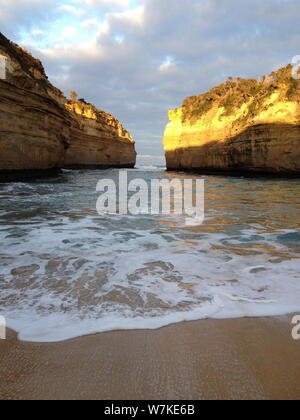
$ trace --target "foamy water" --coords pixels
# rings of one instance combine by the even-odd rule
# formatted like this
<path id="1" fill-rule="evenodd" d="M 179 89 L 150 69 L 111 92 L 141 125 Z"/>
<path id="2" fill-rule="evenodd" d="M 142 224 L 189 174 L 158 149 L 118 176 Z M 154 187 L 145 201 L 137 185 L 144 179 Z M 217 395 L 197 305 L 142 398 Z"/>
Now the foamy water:
<path id="1" fill-rule="evenodd" d="M 102 171 L 66 171 L 60 176 L 52 179 L 27 183 L 0 184 L 0 315 L 5 316 L 9 327 L 17 331 L 21 340 L 32 341 L 58 341 L 99 332 L 121 329 L 157 328 L 177 322 L 207 318 L 222 318 L 281 315 L 300 311 L 300 180 L 254 179 L 206 176 L 206 219 L 203 226 L 186 227 L 184 216 L 128 216 L 98 215 L 96 211 L 96 184 L 102 178 L 118 179 L 118 170 Z M 191 175 L 167 173 L 149 167 L 142 169 L 128 171 L 129 178 L 169 178 L 178 177 L 197 178 Z"/>

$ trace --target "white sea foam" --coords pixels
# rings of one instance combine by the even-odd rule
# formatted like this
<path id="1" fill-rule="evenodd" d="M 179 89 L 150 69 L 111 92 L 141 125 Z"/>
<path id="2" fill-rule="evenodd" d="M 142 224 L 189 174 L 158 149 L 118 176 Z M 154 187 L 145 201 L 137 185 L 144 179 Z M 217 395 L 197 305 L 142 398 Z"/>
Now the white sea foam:
<path id="1" fill-rule="evenodd" d="M 152 165 L 138 165 L 137 164 L 136 169 L 140 170 L 151 171 L 158 171 L 163 169 L 165 169 L 160 166 Z"/>
<path id="2" fill-rule="evenodd" d="M 207 318 L 218 318 L 278 315 L 300 310 L 300 263 L 297 258 L 275 263 L 269 262 L 269 254 L 258 254 L 249 260 L 247 256 L 232 255 L 228 258 L 228 253 L 214 250 L 223 235 L 208 236 L 202 240 L 178 244 L 175 236 L 163 237 L 157 233 L 141 230 L 130 238 L 130 233 L 119 231 L 106 233 L 99 244 L 99 232 L 88 229 L 93 221 L 85 219 L 80 223 L 76 222 L 76 231 L 70 226 L 65 230 L 42 227 L 29 233 L 22 246 L 11 243 L 5 258 L 13 258 L 13 266 L 24 272 L 25 279 L 16 272 L 12 273 L 11 263 L 1 268 L 7 282 L 1 293 L 1 301 L 7 304 L 1 308 L 8 321 L 8 326 L 19 332 L 20 339 L 31 341 L 59 341 L 91 333 L 120 329 L 158 328 L 172 323 Z M 37 267 L 28 267 L 28 253 L 26 246 L 35 243 L 35 249 L 30 251 L 30 264 Z M 23 287 L 17 288 L 17 280 L 23 278 Z M 96 246 L 91 248 L 94 239 Z M 15 257 L 17 249 L 20 255 Z M 85 228 L 88 235 L 83 234 Z"/>
<path id="3" fill-rule="evenodd" d="M 255 317 L 281 315 L 300 311 L 300 265 L 297 230 L 277 227 L 271 228 L 265 223 L 243 223 L 243 212 L 237 214 L 240 225 L 236 228 L 229 218 L 218 210 L 218 203 L 207 211 L 205 224 L 201 227 L 186 228 L 184 218 L 159 216 L 97 216 L 95 209 L 94 183 L 89 181 L 93 174 L 76 172 L 63 174 L 78 183 L 75 188 L 69 181 L 67 185 L 52 185 L 45 183 L 38 185 L 11 185 L 12 190 L 1 188 L 7 204 L 0 207 L 0 241 L 5 245 L 0 252 L 0 315 L 5 316 L 8 326 L 18 332 L 21 340 L 43 342 L 60 341 L 84 335 L 113 330 L 136 329 L 153 329 L 180 322 L 209 318 Z M 22 206 L 16 198 L 16 193 L 22 195 Z M 24 189 L 28 192 L 28 197 L 21 194 Z"/>

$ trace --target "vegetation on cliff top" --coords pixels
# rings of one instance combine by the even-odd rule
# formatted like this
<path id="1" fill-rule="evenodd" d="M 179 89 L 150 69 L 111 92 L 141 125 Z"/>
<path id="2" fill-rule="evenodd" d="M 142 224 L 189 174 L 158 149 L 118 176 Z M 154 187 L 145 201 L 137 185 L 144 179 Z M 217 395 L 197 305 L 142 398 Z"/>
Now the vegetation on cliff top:
<path id="1" fill-rule="evenodd" d="M 39 88 L 43 92 L 48 94 L 48 89 L 55 90 L 57 94 L 63 96 L 62 92 L 58 89 L 53 86 L 49 81 L 42 63 L 40 60 L 32 56 L 30 52 L 9 40 L 0 32 L 0 50 L 12 60 L 18 63 L 22 71 L 15 74 L 13 74 L 13 79 L 19 87 L 30 89 L 34 89 Z"/>
<path id="2" fill-rule="evenodd" d="M 0 46 L 4 48 L 9 56 L 15 59 L 20 65 L 22 69 L 26 74 L 30 73 L 33 68 L 37 70 L 44 76 L 47 81 L 48 79 L 41 61 L 35 58 L 26 50 L 22 48 L 16 44 L 10 41 L 0 32 Z"/>
<path id="3" fill-rule="evenodd" d="M 226 117 L 234 114 L 244 103 L 248 103 L 248 113 L 244 118 L 245 120 L 252 119 L 267 107 L 264 102 L 275 92 L 278 92 L 282 100 L 287 101 L 300 101 L 300 81 L 292 77 L 292 66 L 290 65 L 275 72 L 261 80 L 236 78 L 236 79 L 230 78 L 224 83 L 212 89 L 208 92 L 200 95 L 190 97 L 185 100 L 183 104 L 183 120 L 194 123 L 214 107 L 223 107 L 224 109 L 222 116 Z"/>
<path id="4" fill-rule="evenodd" d="M 92 119 L 96 120 L 101 123 L 105 126 L 110 127 L 110 129 L 117 130 L 119 135 L 129 139 L 133 141 L 133 140 L 130 134 L 115 117 L 108 113 L 102 110 L 97 109 L 95 105 L 89 103 L 83 98 L 77 100 L 78 94 L 73 90 L 70 94 L 70 98 L 65 105 L 67 110 L 88 119 Z"/>
<path id="5" fill-rule="evenodd" d="M 93 116 L 94 119 L 114 119 L 117 123 L 117 121 L 114 117 L 107 113 L 103 111 L 96 108 L 96 106 L 91 103 L 88 103 L 84 98 L 78 99 L 77 100 L 78 94 L 74 91 L 73 90 L 70 94 L 70 98 L 67 103 L 67 108 L 78 114 L 82 116 Z"/>

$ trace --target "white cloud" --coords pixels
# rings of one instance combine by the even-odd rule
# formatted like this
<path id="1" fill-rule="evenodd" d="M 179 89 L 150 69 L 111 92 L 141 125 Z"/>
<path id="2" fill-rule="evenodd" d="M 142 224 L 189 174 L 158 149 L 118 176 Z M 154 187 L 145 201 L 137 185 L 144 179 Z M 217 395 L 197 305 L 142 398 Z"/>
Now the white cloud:
<path id="1" fill-rule="evenodd" d="M 77 17 L 81 17 L 85 15 L 85 10 L 81 8 L 77 8 L 73 6 L 64 4 L 58 7 L 58 10 L 61 12 L 66 12 L 71 14 Z"/>
<path id="2" fill-rule="evenodd" d="M 166 57 L 166 58 L 159 67 L 158 70 L 161 72 L 168 72 L 173 69 L 175 68 L 174 58 L 172 57 Z"/>
<path id="3" fill-rule="evenodd" d="M 66 41 L 71 40 L 78 35 L 78 30 L 73 26 L 65 26 L 62 30 L 60 39 Z"/>
<path id="4" fill-rule="evenodd" d="M 100 21 L 99 23 L 96 19 L 87 19 L 82 22 L 81 21 L 81 26 L 83 29 L 92 30 L 100 30 L 101 25 Z"/>
<path id="5" fill-rule="evenodd" d="M 70 0 L 74 3 L 79 4 L 84 4 L 90 7 L 116 6 L 119 7 L 124 8 L 128 8 L 130 5 L 131 1 L 129 0 Z"/>
<path id="6" fill-rule="evenodd" d="M 144 22 L 144 10 L 145 12 L 144 6 L 139 6 L 132 9 L 125 10 L 124 12 L 119 13 L 115 13 L 108 15 L 108 19 L 110 19 L 118 21 L 128 25 L 135 25 L 142 26 Z"/>
<path id="7" fill-rule="evenodd" d="M 18 0 L 18 7 L 30 7 L 28 6 L 35 7 L 33 6 L 39 7 L 39 6 L 47 4 L 49 2 L 46 0 Z M 4 7 L 12 7 L 16 5 L 16 1 L 14 0 L 1 0 L 1 6 Z"/>
<path id="8" fill-rule="evenodd" d="M 74 89 L 83 97 L 117 116 L 138 140 L 138 150 L 151 155 L 155 149 L 159 148 L 169 108 L 179 106 L 185 97 L 202 92 L 231 76 L 257 77 L 288 63 L 293 56 L 300 54 L 298 17 L 300 10 L 299 0 L 183 0 L 147 0 L 132 2 L 128 0 L 26 0 L 0 0 L 0 27 L 15 41 L 26 41 L 26 46 L 45 63 L 46 69 L 54 83 L 67 93 Z M 39 44 L 40 38 L 49 40 L 45 45 Z M 44 31 L 43 35 L 38 36 L 38 31 Z M 63 5 L 72 7 L 59 9 Z"/>
<path id="9" fill-rule="evenodd" d="M 46 34 L 45 33 L 45 32 L 41 30 L 31 30 L 30 33 L 33 37 L 40 37 Z"/>

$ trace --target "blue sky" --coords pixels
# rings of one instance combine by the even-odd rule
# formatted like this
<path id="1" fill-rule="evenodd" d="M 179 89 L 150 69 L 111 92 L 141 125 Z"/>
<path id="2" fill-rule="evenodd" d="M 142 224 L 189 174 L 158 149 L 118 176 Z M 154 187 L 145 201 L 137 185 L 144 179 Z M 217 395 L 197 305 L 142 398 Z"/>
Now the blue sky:
<path id="1" fill-rule="evenodd" d="M 180 106 L 185 97 L 205 91 L 230 76 L 259 77 L 289 63 L 293 56 L 300 54 L 300 26 L 298 20 L 300 13 L 300 0 L 82 0 L 0 0 L 0 30 L 12 40 L 23 45 L 42 60 L 51 81 L 68 95 L 71 90 L 76 90 L 80 95 L 100 108 L 114 114 L 135 137 L 139 154 L 162 155 L 162 137 L 167 118 L 168 109 Z"/>

